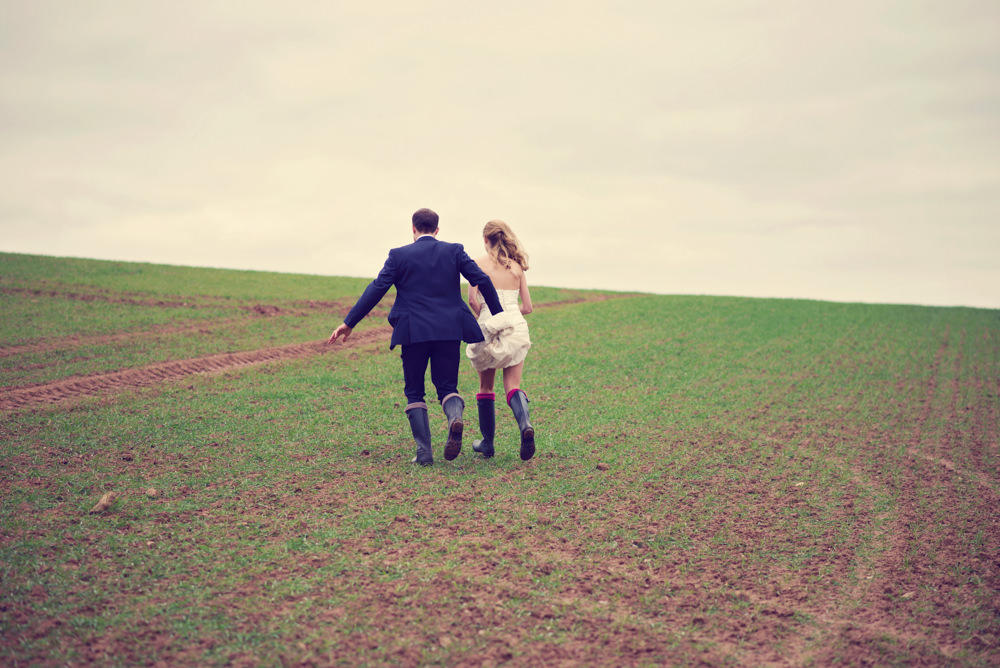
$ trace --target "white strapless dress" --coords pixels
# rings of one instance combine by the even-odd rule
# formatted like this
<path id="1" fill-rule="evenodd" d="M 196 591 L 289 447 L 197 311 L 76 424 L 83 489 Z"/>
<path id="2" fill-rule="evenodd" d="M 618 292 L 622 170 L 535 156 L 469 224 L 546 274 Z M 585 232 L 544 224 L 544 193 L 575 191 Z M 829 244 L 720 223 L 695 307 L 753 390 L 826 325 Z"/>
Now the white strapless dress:
<path id="1" fill-rule="evenodd" d="M 519 289 L 496 291 L 504 311 L 496 315 L 492 315 L 488 307 L 484 305 L 478 318 L 479 324 L 485 338 L 483 342 L 467 344 L 466 354 L 477 372 L 489 369 L 503 369 L 523 362 L 531 345 L 527 323 L 519 308 Z"/>

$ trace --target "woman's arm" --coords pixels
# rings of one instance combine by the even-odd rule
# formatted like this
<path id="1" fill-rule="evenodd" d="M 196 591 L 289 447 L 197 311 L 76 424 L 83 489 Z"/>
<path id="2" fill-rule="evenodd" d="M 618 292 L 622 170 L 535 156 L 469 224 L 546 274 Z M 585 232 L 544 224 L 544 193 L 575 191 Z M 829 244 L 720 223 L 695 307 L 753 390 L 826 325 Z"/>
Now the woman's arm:
<path id="1" fill-rule="evenodd" d="M 470 307 L 477 317 L 478 317 L 482 308 L 482 302 L 479 298 L 477 286 L 469 285 L 468 298 Z"/>
<path id="2" fill-rule="evenodd" d="M 455 244 L 458 248 L 458 267 L 460 272 L 468 281 L 471 287 L 476 287 L 478 295 L 490 309 L 490 313 L 495 314 L 503 311 L 497 292 L 488 274 L 484 272 L 477 262 L 472 260 L 465 252 L 460 244 Z"/>
<path id="3" fill-rule="evenodd" d="M 522 271 L 520 278 L 519 292 L 521 300 L 520 310 L 523 315 L 530 314 L 533 310 L 530 294 L 526 278 L 526 273 Z"/>

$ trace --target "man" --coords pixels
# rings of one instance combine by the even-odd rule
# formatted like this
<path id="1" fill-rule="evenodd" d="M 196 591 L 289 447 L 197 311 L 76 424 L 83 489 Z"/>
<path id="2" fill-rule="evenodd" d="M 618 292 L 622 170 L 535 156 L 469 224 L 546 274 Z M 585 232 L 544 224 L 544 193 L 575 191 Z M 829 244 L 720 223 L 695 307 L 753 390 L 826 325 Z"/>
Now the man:
<path id="1" fill-rule="evenodd" d="M 480 327 L 462 298 L 459 275 L 463 276 L 478 289 L 493 314 L 502 311 L 497 293 L 490 279 L 465 252 L 462 245 L 437 241 L 439 215 L 425 207 L 412 215 L 413 243 L 390 251 L 382 270 L 367 288 L 341 324 L 333 332 L 328 342 L 333 344 L 341 335 L 346 341 L 355 326 L 381 299 L 391 286 L 396 285 L 397 295 L 387 320 L 393 327 L 390 349 L 400 344 L 404 379 L 404 392 L 408 403 L 405 410 L 416 446 L 416 456 L 412 461 L 424 466 L 433 464 L 430 429 L 425 397 L 424 378 L 429 361 L 438 399 L 448 421 L 448 436 L 444 451 L 445 460 L 454 460 L 461 451 L 463 401 L 457 392 L 460 341 L 479 342 L 485 340 Z"/>

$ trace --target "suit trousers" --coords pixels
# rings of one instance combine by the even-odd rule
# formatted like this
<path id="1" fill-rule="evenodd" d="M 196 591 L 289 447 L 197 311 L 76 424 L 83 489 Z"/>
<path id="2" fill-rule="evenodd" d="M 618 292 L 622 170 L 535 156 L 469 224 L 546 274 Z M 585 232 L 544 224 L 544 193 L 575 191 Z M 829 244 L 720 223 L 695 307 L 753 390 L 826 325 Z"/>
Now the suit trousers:
<path id="1" fill-rule="evenodd" d="M 458 375 L 460 356 L 460 340 L 444 340 L 401 345 L 401 356 L 404 380 L 404 393 L 409 404 L 423 402 L 425 394 L 425 374 L 429 361 L 431 368 L 431 378 L 437 392 L 439 402 L 450 394 L 457 393 Z"/>

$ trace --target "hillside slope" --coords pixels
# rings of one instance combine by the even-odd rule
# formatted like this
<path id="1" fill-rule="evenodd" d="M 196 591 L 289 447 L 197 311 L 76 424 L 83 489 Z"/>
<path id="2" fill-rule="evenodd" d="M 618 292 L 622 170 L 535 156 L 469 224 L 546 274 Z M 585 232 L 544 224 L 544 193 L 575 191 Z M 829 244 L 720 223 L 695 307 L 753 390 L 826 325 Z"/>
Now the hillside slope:
<path id="1" fill-rule="evenodd" d="M 498 455 L 486 462 L 466 448 L 454 462 L 413 469 L 396 351 L 389 352 L 384 302 L 346 347 L 321 344 L 366 281 L 0 254 L 0 443 L 0 599 L 0 660 L 8 664 L 77 662 L 199 664 L 328 663 L 572 663 L 631 665 L 658 663 L 996 663 L 1000 658 L 1000 472 L 1000 311 L 532 289 L 540 308 L 529 317 L 533 342 L 524 380 L 538 434 L 538 455 L 526 464 L 517 457 L 516 429 L 505 406 L 498 407 Z M 459 387 L 467 397 L 468 438 L 475 434 L 475 374 L 464 366 Z M 435 414 L 435 449 L 443 445 L 444 419 Z M 108 507 L 90 512 L 110 492 Z"/>

